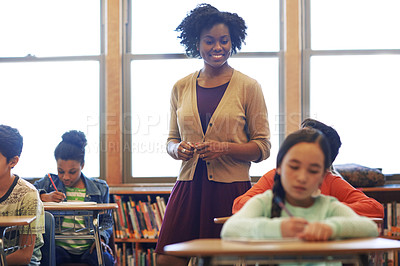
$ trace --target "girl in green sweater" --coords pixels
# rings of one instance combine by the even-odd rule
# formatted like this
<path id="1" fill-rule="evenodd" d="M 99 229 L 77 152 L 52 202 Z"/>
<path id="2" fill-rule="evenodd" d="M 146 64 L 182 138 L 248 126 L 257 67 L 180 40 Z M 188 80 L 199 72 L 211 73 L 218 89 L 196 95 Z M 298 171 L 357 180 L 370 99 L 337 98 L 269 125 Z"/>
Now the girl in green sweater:
<path id="1" fill-rule="evenodd" d="M 349 207 L 340 202 L 336 198 L 319 194 L 319 189 L 331 163 L 329 145 L 322 133 L 316 130 L 306 128 L 290 134 L 283 143 L 277 155 L 277 167 L 273 189 L 258 195 L 249 200 L 240 211 L 235 214 L 225 223 L 221 232 L 221 238 L 234 238 L 264 239 L 292 237 L 307 241 L 323 241 L 333 239 L 365 237 L 378 237 L 378 228 L 374 221 L 366 217 L 359 216 Z"/>

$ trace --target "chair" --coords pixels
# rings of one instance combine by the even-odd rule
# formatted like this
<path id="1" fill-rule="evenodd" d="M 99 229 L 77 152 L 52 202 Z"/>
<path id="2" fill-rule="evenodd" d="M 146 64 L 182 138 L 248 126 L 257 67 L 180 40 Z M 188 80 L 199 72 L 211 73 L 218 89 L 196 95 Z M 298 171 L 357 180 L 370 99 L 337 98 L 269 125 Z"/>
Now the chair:
<path id="1" fill-rule="evenodd" d="M 41 265 L 46 266 L 54 266 L 56 265 L 55 248 L 55 222 L 54 217 L 50 212 L 46 211 L 45 212 L 45 232 L 43 235 L 44 244 L 41 248 L 42 257 L 41 261 Z"/>

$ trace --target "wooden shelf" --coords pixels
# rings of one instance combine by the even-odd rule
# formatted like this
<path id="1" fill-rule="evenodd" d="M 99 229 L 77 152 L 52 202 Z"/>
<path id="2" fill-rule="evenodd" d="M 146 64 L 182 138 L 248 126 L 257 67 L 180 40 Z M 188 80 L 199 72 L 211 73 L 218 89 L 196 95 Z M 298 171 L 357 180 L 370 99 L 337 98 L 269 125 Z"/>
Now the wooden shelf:
<path id="1" fill-rule="evenodd" d="M 391 185 L 386 185 L 378 187 L 371 187 L 357 188 L 359 189 L 366 194 L 366 195 L 375 199 L 381 203 L 385 203 L 395 201 L 400 202 L 400 184 L 389 184 Z"/>
<path id="2" fill-rule="evenodd" d="M 371 192 L 375 191 L 376 192 L 396 191 L 400 191 L 400 184 L 391 184 L 382 186 L 374 187 L 364 187 L 358 188 L 361 190 L 365 192 L 366 191 Z"/>
<path id="3" fill-rule="evenodd" d="M 122 185 L 118 186 L 110 186 L 110 194 L 130 195 L 141 194 L 162 194 L 162 195 L 171 193 L 173 186 L 168 185 L 164 186 L 153 186 L 133 185 L 120 186 Z"/>
<path id="4" fill-rule="evenodd" d="M 157 243 L 157 240 L 159 239 L 136 239 L 130 238 L 128 239 L 115 239 L 115 243 Z"/>

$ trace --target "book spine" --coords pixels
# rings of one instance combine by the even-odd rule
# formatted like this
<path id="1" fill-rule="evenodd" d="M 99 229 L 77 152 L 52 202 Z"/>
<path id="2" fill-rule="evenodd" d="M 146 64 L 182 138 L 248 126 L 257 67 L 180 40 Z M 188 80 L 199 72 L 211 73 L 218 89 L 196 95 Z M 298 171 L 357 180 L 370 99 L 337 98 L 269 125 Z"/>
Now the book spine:
<path id="1" fill-rule="evenodd" d="M 120 238 L 126 238 L 124 227 L 124 224 L 122 212 L 121 197 L 118 195 L 113 195 L 114 198 L 114 202 L 117 203 L 118 207 L 117 211 L 119 232 L 120 234 Z"/>
<path id="2" fill-rule="evenodd" d="M 137 219 L 136 214 L 136 213 L 133 208 L 134 208 L 131 203 L 131 201 L 127 202 L 128 209 L 131 221 L 132 221 L 133 230 L 134 238 L 139 239 L 142 237 L 140 231 L 140 230 Z"/>
<path id="3" fill-rule="evenodd" d="M 111 212 L 113 213 L 114 221 L 114 229 L 116 236 L 116 238 L 121 239 L 123 238 L 122 235 L 121 231 L 119 218 L 118 215 L 118 210 Z"/>
<path id="4" fill-rule="evenodd" d="M 146 226 L 147 231 L 149 235 L 149 238 L 155 238 L 155 236 L 153 228 L 151 224 L 150 218 L 145 202 L 139 201 L 139 204 L 141 208 L 144 218 Z"/>
<path id="5" fill-rule="evenodd" d="M 164 204 L 162 202 L 162 197 L 158 196 L 156 196 L 156 201 L 159 208 L 162 219 L 164 219 L 164 212 L 165 214 Z"/>
<path id="6" fill-rule="evenodd" d="M 124 210 L 126 225 L 127 235 L 128 233 L 129 238 L 134 238 L 134 232 L 133 223 L 130 217 L 129 211 L 128 208 L 128 203 L 124 201 L 122 203 Z"/>
<path id="7" fill-rule="evenodd" d="M 136 214 L 137 215 L 141 230 L 141 231 L 143 238 L 148 238 L 148 232 L 147 234 L 146 224 L 143 215 L 142 211 L 140 209 L 139 204 L 135 204 Z"/>
<path id="8" fill-rule="evenodd" d="M 124 202 L 123 202 L 121 197 L 119 197 L 120 204 L 121 208 L 121 213 L 122 217 L 121 221 L 122 223 L 122 227 L 123 233 L 125 238 L 129 238 L 130 236 L 128 226 L 128 221 L 126 219 L 126 211 L 125 207 Z"/>
<path id="9" fill-rule="evenodd" d="M 157 232 L 158 228 L 156 221 L 155 215 L 152 207 L 150 202 L 145 202 L 145 206 L 150 218 L 150 222 L 152 227 L 155 232 Z"/>
<path id="10" fill-rule="evenodd" d="M 157 226 L 158 233 L 160 231 L 162 223 L 162 220 L 160 212 L 158 208 L 158 207 L 157 203 L 152 203 L 151 206 L 152 207 L 156 222 Z"/>
<path id="11" fill-rule="evenodd" d="M 392 203 L 388 202 L 390 203 L 387 203 L 387 234 L 388 236 L 392 236 Z"/>

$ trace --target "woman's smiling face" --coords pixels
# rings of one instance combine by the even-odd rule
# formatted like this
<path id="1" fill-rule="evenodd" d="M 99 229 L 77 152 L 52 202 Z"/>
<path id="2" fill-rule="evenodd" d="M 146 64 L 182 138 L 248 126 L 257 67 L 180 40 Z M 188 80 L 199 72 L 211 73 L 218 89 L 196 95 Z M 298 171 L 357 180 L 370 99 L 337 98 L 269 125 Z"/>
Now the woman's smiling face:
<path id="1" fill-rule="evenodd" d="M 210 30 L 205 30 L 201 33 L 200 38 L 199 48 L 200 54 L 206 64 L 214 68 L 218 68 L 224 65 L 227 61 L 231 54 L 232 45 L 229 30 L 229 28 L 223 23 L 214 25 Z"/>
<path id="2" fill-rule="evenodd" d="M 282 185 L 286 192 L 286 200 L 291 204 L 295 206 L 308 207 L 312 205 L 313 201 L 312 195 L 320 186 L 326 173 L 324 166 L 324 154 L 318 143 L 312 143 L 302 142 L 295 145 L 287 152 L 282 161 L 281 165 L 277 168 L 277 172 L 281 175 L 281 179 Z"/>

